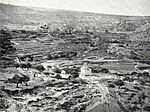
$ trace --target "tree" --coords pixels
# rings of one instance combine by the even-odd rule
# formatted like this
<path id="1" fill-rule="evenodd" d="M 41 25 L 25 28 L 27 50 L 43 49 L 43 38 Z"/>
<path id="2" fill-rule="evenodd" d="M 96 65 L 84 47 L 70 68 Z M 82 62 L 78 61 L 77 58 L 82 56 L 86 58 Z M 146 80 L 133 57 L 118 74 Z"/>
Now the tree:
<path id="1" fill-rule="evenodd" d="M 35 69 L 41 72 L 45 70 L 46 69 L 42 66 L 44 65 L 39 65 L 35 67 Z"/>
<path id="2" fill-rule="evenodd" d="M 15 74 L 12 78 L 7 80 L 6 82 L 11 83 L 16 83 L 16 88 L 19 88 L 19 83 L 25 83 L 26 87 L 27 85 L 27 83 L 30 79 L 31 78 L 27 76 L 22 74 Z"/>

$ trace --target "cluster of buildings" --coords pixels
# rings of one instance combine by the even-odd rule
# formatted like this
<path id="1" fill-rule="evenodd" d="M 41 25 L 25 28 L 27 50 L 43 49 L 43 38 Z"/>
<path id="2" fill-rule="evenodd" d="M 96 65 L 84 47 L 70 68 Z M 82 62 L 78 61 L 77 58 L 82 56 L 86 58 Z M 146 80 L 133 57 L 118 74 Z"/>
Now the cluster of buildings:
<path id="1" fill-rule="evenodd" d="M 83 79 L 87 78 L 86 77 L 86 75 L 91 75 L 92 74 L 92 70 L 91 69 L 88 65 L 88 63 L 84 63 L 80 68 L 79 77 Z M 47 63 L 43 63 L 42 65 L 44 66 L 45 70 L 43 73 L 50 75 L 53 75 L 54 77 L 55 72 L 54 72 L 58 67 L 59 69 L 59 65 Z M 65 70 L 60 70 L 60 74 L 59 75 L 63 78 L 68 79 L 70 75 L 71 76 L 73 74 L 67 74 Z"/>

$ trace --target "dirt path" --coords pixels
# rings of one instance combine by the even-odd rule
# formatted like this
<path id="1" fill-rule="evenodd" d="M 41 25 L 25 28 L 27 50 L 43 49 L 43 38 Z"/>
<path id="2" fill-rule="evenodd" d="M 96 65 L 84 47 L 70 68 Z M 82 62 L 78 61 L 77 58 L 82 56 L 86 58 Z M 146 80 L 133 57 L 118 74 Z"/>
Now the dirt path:
<path id="1" fill-rule="evenodd" d="M 103 84 L 102 84 L 97 81 L 89 81 L 89 85 L 93 85 L 97 90 L 99 90 L 102 96 L 101 95 L 101 99 L 100 103 L 109 103 L 109 93 L 110 95 L 108 88 L 109 87 L 107 87 Z"/>

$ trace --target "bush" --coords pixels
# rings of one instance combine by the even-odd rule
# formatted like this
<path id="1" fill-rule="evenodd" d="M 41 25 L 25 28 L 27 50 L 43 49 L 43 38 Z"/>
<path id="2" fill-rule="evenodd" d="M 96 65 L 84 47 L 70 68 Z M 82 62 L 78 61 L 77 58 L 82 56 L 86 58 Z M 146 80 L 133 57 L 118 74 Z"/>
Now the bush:
<path id="1" fill-rule="evenodd" d="M 56 73 L 61 73 L 61 70 L 59 68 L 55 68 L 54 71 Z"/>
<path id="2" fill-rule="evenodd" d="M 142 73 L 138 73 L 137 77 L 142 77 L 144 75 Z"/>
<path id="3" fill-rule="evenodd" d="M 115 83 L 114 84 L 118 86 L 122 86 L 126 84 L 121 80 L 117 80 L 113 82 Z"/>
<path id="4" fill-rule="evenodd" d="M 109 86 L 107 87 L 114 88 L 115 88 L 115 85 L 112 83 L 111 83 L 107 85 Z"/>
<path id="5" fill-rule="evenodd" d="M 63 70 L 68 74 L 74 75 L 76 77 L 77 76 L 78 77 L 80 70 L 80 68 L 79 67 L 75 67 L 75 66 L 71 68 L 64 68 Z"/>
<path id="6" fill-rule="evenodd" d="M 127 81 L 132 82 L 134 81 L 134 79 L 129 77 L 125 77 L 123 80 L 123 81 Z"/>
<path id="7" fill-rule="evenodd" d="M 150 108 L 150 106 L 146 106 L 142 109 L 144 110 L 148 112 L 149 112 Z"/>
<path id="8" fill-rule="evenodd" d="M 149 73 L 147 72 L 143 72 L 143 76 L 145 77 L 149 77 Z"/>
<path id="9" fill-rule="evenodd" d="M 62 77 L 58 74 L 54 77 L 57 79 L 61 79 Z"/>
<path id="10" fill-rule="evenodd" d="M 105 68 L 104 68 L 100 71 L 104 73 L 109 73 L 109 70 Z"/>
<path id="11" fill-rule="evenodd" d="M 92 67 L 92 73 L 100 73 L 102 69 L 101 67 Z"/>
<path id="12" fill-rule="evenodd" d="M 52 60 L 53 58 L 50 53 L 47 57 L 47 60 Z"/>
<path id="13" fill-rule="evenodd" d="M 135 72 L 133 72 L 129 75 L 137 75 L 139 73 Z"/>
<path id="14" fill-rule="evenodd" d="M 54 59 L 58 59 L 60 57 L 56 54 L 53 56 L 51 57 Z"/>
<path id="15" fill-rule="evenodd" d="M 44 65 L 38 65 L 34 68 L 41 72 L 45 70 L 46 69 L 42 66 Z"/>
<path id="16" fill-rule="evenodd" d="M 0 110 L 4 110 L 8 108 L 9 107 L 8 102 L 7 100 L 3 99 L 0 98 Z"/>

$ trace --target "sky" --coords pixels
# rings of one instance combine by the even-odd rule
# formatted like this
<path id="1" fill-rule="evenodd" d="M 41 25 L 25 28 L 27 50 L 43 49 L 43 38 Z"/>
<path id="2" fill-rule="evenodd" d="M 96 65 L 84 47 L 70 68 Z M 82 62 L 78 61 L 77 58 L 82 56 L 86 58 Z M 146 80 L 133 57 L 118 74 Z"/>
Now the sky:
<path id="1" fill-rule="evenodd" d="M 124 15 L 141 16 L 150 16 L 150 0 L 0 0 L 3 3 L 7 3 L 16 5 L 27 6 L 45 7 L 50 8 L 62 9 L 75 10 L 80 11 L 93 12 L 100 13 L 111 14 Z"/>

